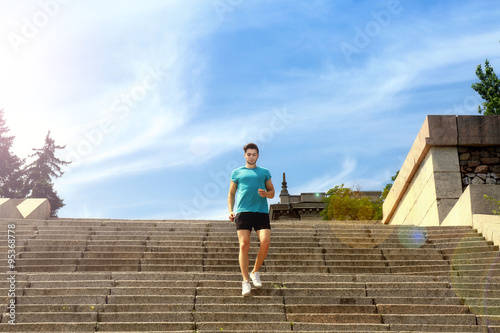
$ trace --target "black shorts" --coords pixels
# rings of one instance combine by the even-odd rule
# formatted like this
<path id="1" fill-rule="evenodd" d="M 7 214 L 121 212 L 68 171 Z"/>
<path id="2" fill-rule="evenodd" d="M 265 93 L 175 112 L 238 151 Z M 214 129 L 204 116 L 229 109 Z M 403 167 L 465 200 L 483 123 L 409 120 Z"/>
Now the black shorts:
<path id="1" fill-rule="evenodd" d="M 269 213 L 247 212 L 241 212 L 236 215 L 235 219 L 236 229 L 239 230 L 252 230 L 253 227 L 256 230 L 267 229 L 271 229 L 269 217 Z"/>

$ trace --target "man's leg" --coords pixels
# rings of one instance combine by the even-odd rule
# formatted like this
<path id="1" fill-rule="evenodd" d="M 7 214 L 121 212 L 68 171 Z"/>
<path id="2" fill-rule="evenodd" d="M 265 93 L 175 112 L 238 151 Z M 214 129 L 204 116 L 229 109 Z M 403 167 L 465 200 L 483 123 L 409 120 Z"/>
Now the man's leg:
<path id="1" fill-rule="evenodd" d="M 269 249 L 270 243 L 270 239 L 271 229 L 261 229 L 256 231 L 260 242 L 260 246 L 259 250 L 252 273 L 257 272 L 258 272 L 266 257 Z"/>
<path id="2" fill-rule="evenodd" d="M 242 229 L 237 231 L 239 242 L 239 262 L 242 275 L 244 281 L 249 281 L 249 254 L 248 256 L 250 245 L 250 235 L 251 231 L 249 230 Z"/>

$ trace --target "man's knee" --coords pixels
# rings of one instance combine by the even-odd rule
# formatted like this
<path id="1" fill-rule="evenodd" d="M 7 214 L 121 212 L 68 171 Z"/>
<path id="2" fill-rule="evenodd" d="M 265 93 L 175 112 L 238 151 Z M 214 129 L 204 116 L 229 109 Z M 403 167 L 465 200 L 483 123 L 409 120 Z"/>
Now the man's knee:
<path id="1" fill-rule="evenodd" d="M 240 252 L 248 252 L 250 247 L 250 239 L 241 239 L 239 242 L 240 248 Z"/>
<path id="2" fill-rule="evenodd" d="M 269 249 L 270 245 L 270 239 L 266 238 L 260 241 L 260 248 Z"/>

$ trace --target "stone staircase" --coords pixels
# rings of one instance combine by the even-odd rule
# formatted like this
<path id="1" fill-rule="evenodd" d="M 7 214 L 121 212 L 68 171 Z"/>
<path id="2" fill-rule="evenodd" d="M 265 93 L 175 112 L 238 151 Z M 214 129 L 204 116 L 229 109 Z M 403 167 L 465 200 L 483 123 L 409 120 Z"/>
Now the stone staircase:
<path id="1" fill-rule="evenodd" d="M 261 272 L 264 288 L 252 291 L 252 297 L 241 297 L 241 279 L 238 263 L 238 244 L 233 224 L 227 221 L 139 221 L 72 219 L 59 219 L 44 221 L 0 219 L 0 277 L 2 317 L 0 331 L 9 332 L 293 332 L 500 332 L 500 274 L 498 248 L 469 227 L 430 227 L 426 228 L 390 226 L 368 223 L 329 223 L 325 221 L 273 222 L 271 249 Z M 8 273 L 8 225 L 15 224 L 16 273 Z M 15 275 L 15 325 L 9 324 L 11 311 L 7 307 L 13 298 L 8 296 L 10 275 Z M 251 261 L 255 257 L 258 247 L 257 237 L 252 234 Z"/>

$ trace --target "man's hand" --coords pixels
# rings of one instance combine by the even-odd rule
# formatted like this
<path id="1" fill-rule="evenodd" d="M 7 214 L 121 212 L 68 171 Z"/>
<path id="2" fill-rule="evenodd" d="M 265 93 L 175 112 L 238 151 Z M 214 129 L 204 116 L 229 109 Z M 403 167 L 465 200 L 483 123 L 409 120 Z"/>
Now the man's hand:
<path id="1" fill-rule="evenodd" d="M 261 197 L 267 197 L 267 191 L 266 191 L 263 189 L 258 189 L 258 192 Z"/>
<path id="2" fill-rule="evenodd" d="M 234 212 L 230 212 L 229 216 L 229 220 L 232 222 L 234 222 L 235 218 L 235 214 Z"/>

